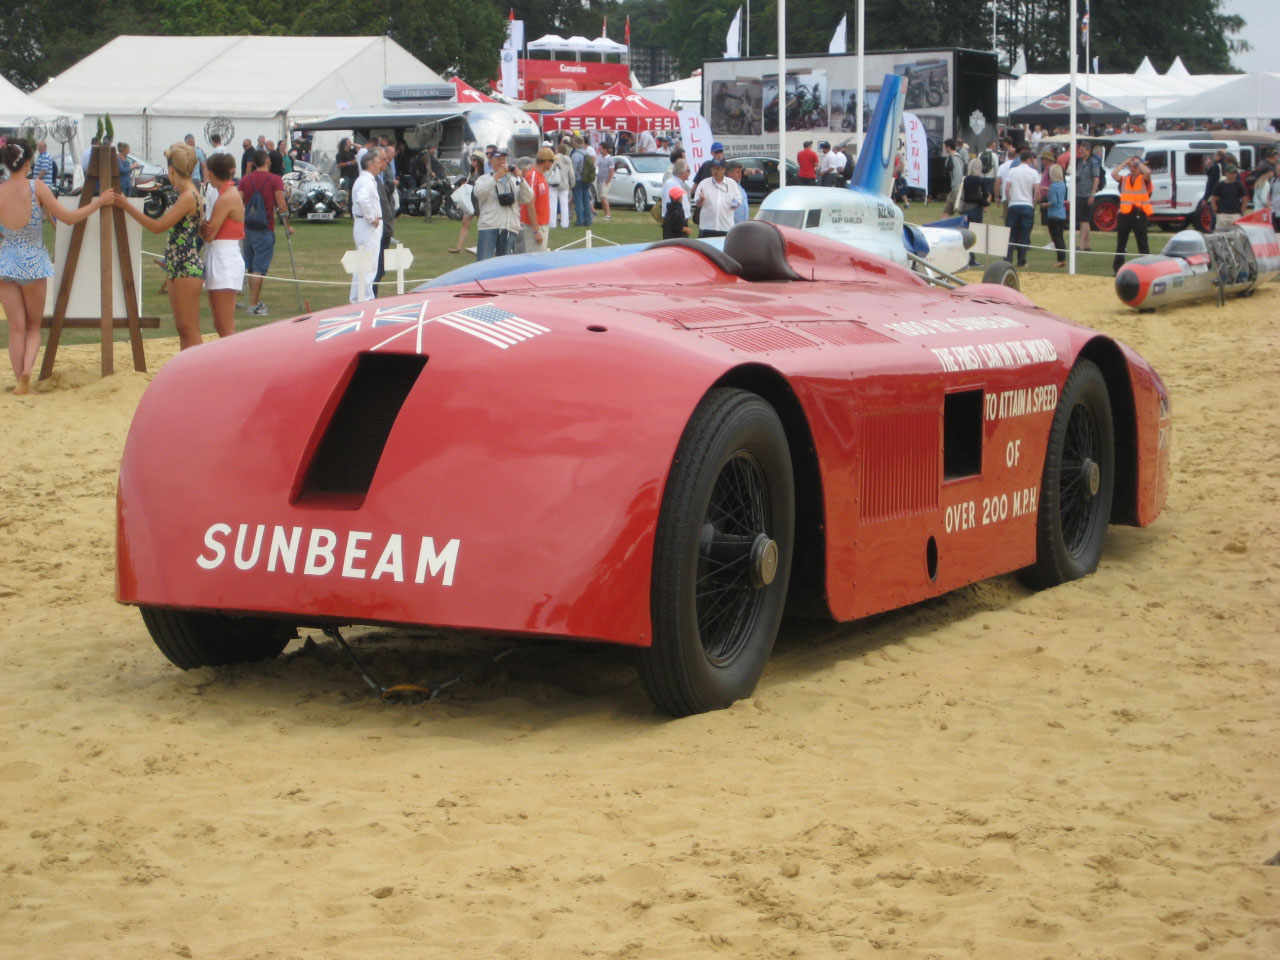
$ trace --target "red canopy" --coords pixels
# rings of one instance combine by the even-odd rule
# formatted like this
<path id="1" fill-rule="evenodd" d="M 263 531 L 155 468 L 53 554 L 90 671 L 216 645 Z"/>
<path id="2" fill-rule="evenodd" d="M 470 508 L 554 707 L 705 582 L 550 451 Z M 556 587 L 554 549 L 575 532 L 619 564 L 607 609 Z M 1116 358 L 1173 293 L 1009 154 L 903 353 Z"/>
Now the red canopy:
<path id="1" fill-rule="evenodd" d="M 618 82 L 598 96 L 575 108 L 550 115 L 545 118 L 546 130 L 566 130 L 573 129 L 640 132 L 678 129 L 679 123 L 677 114 L 638 95 L 628 85 Z"/>
<path id="2" fill-rule="evenodd" d="M 457 76 L 449 81 L 455 85 L 456 91 L 455 98 L 459 103 L 476 102 L 496 102 L 494 99 L 484 94 Z"/>

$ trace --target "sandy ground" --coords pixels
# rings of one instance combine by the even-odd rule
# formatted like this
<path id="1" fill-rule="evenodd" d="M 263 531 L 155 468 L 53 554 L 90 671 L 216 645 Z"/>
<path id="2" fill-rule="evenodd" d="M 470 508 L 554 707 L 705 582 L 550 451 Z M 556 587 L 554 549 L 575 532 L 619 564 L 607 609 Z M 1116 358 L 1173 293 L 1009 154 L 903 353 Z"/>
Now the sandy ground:
<path id="1" fill-rule="evenodd" d="M 63 349 L 52 390 L 31 399 L 0 396 L 4 456 L 0 468 L 0 956 L 25 958 L 704 957 L 1256 958 L 1280 955 L 1280 868 L 1262 864 L 1280 849 L 1277 696 L 1280 284 L 1223 310 L 1201 305 L 1145 317 L 1120 308 L 1104 279 L 1031 276 L 1025 286 L 1040 304 L 1117 335 L 1144 353 L 1168 380 L 1174 400 L 1174 472 L 1167 513 L 1150 529 L 1114 528 L 1098 575 L 1036 595 L 1003 577 L 902 612 L 847 626 L 789 621 L 757 696 L 724 712 L 672 722 L 653 715 L 621 649 L 548 646 L 428 706 L 380 704 L 329 642 L 267 665 L 179 673 L 153 647 L 135 610 L 113 604 L 113 497 L 120 447 L 147 376 L 127 372 L 99 381 L 96 345 Z M 472 661 L 477 644 L 370 631 L 357 644 L 386 678 L 441 676 Z M 153 368 L 173 354 L 174 341 L 147 342 Z"/>

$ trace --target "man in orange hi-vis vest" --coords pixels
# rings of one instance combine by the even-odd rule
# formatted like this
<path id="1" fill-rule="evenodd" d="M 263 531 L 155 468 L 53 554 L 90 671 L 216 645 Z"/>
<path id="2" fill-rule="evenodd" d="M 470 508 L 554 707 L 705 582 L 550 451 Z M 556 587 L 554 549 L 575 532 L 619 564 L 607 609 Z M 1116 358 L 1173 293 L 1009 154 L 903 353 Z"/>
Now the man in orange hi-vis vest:
<path id="1" fill-rule="evenodd" d="M 1116 254 L 1113 263 L 1113 273 L 1118 273 L 1125 261 L 1124 255 L 1130 231 L 1135 236 L 1139 252 L 1148 255 L 1147 221 L 1152 212 L 1151 200 L 1152 186 L 1150 169 L 1135 155 L 1116 167 L 1111 176 L 1120 184 L 1120 201 L 1117 234 Z"/>

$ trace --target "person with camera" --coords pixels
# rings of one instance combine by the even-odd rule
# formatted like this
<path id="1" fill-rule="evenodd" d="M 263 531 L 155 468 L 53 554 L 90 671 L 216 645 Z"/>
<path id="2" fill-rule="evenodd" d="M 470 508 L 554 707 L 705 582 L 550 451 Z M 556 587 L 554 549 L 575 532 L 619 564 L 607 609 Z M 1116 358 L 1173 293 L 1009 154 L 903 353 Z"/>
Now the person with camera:
<path id="1" fill-rule="evenodd" d="M 477 235 L 477 261 L 517 252 L 520 233 L 520 207 L 534 200 L 533 190 L 529 183 L 510 170 L 506 151 L 497 147 L 489 159 L 492 172 L 478 178 L 473 189 L 473 199 L 478 212 Z"/>
<path id="2" fill-rule="evenodd" d="M 1140 254 L 1149 254 L 1147 223 L 1153 209 L 1151 203 L 1152 185 L 1150 170 L 1138 156 L 1133 156 L 1114 169 L 1111 175 L 1120 185 L 1120 202 L 1117 229 L 1116 253 L 1113 263 L 1113 272 L 1117 273 L 1124 264 L 1126 248 L 1130 233 L 1134 234 Z"/>

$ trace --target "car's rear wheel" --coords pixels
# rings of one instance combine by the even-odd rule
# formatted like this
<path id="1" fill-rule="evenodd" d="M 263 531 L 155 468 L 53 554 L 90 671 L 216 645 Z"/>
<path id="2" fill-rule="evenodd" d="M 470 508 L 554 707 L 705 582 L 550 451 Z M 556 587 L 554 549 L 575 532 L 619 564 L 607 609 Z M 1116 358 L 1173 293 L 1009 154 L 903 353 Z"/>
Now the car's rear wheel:
<path id="1" fill-rule="evenodd" d="M 650 205 L 648 202 L 647 192 L 643 186 L 636 186 L 633 197 L 635 209 L 640 212 L 644 212 L 648 210 Z"/>
<path id="2" fill-rule="evenodd" d="M 794 527 L 794 483 L 786 434 L 775 410 L 758 395 L 735 389 L 714 389 L 700 402 L 683 433 L 666 485 L 655 541 L 651 595 L 652 645 L 640 654 L 640 677 L 656 708 L 676 717 L 725 707 L 752 694 L 770 655 L 783 612 L 790 573 Z"/>
<path id="3" fill-rule="evenodd" d="M 1092 213 L 1092 226 L 1096 231 L 1111 232 L 1117 230 L 1119 211 L 1119 206 L 1117 200 L 1110 198 L 1106 198 L 1095 201 Z"/>
<path id="4" fill-rule="evenodd" d="M 207 613 L 142 606 L 140 610 L 145 624 L 157 646 L 172 663 L 184 670 L 207 666 L 216 666 L 270 659 L 279 655 L 296 631 L 292 625 L 273 619 L 235 616 L 219 613 Z"/>
<path id="5" fill-rule="evenodd" d="M 1110 515 L 1115 476 L 1114 430 L 1108 392 L 1099 368 L 1086 358 L 1079 360 L 1064 384 L 1052 424 L 1039 493 L 1036 563 L 1020 572 L 1024 582 L 1035 588 L 1049 587 L 1094 573 L 1098 565 Z"/>

